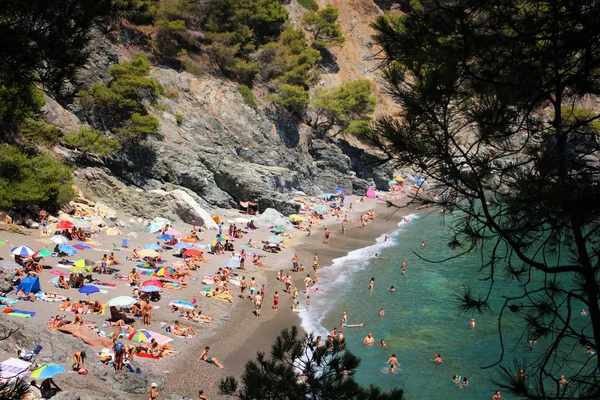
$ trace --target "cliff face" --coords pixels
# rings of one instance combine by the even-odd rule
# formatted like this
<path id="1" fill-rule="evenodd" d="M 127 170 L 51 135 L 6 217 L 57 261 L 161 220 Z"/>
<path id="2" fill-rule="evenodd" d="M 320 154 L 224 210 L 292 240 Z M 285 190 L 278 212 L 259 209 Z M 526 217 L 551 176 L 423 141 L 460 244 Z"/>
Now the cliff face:
<path id="1" fill-rule="evenodd" d="M 261 209 L 271 207 L 285 213 L 294 212 L 296 207 L 289 201 L 297 190 L 312 195 L 341 188 L 347 193 L 363 194 L 372 180 L 381 189 L 387 188 L 387 182 L 393 175 L 392 168 L 375 168 L 372 163 L 378 158 L 356 145 L 345 142 L 314 138 L 310 127 L 275 113 L 265 103 L 254 109 L 247 105 L 238 92 L 236 83 L 207 75 L 200 77 L 166 68 L 153 68 L 151 76 L 160 82 L 169 96 L 160 99 L 161 107 L 150 107 L 150 112 L 161 121 L 161 136 L 127 148 L 115 155 L 99 159 L 84 159 L 62 149 L 61 153 L 81 168 L 75 175 L 76 183 L 87 197 L 110 205 L 135 215 L 150 217 L 166 212 L 164 205 L 185 191 L 201 207 L 207 208 L 236 206 L 239 201 L 258 201 Z M 136 52 L 133 46 L 107 46 L 106 41 L 98 40 L 101 44 L 84 72 L 84 78 L 90 83 L 105 76 L 106 69 L 117 62 L 125 61 Z M 85 116 L 75 105 L 71 107 L 72 113 L 51 102 L 45 107 L 49 121 L 72 129 Z M 363 55 L 368 46 L 362 46 L 356 57 L 343 57 L 340 61 L 341 70 L 367 70 L 374 62 Z M 361 24 L 367 24 L 378 14 L 372 11 Z M 339 22 L 356 25 L 356 20 L 342 17 Z M 336 80 L 358 79 L 355 73 L 345 78 L 340 76 Z M 354 40 L 343 46 L 355 46 Z M 376 9 L 371 0 L 360 0 L 368 2 Z"/>

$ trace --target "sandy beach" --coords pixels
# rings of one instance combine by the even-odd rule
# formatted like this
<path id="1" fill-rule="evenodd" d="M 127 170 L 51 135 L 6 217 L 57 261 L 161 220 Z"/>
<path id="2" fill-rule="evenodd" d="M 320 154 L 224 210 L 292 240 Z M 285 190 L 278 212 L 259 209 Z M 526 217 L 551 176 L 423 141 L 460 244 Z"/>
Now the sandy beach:
<path id="1" fill-rule="evenodd" d="M 203 277 L 215 273 L 232 254 L 207 255 L 208 263 L 201 264 L 201 270 L 192 273 L 187 286 L 178 290 L 162 290 L 162 300 L 153 304 L 151 326 L 145 328 L 173 339 L 169 344 L 180 353 L 157 360 L 135 357 L 132 366 L 148 374 L 145 389 L 140 382 L 135 393 L 125 393 L 119 390 L 129 372 L 125 370 L 115 379 L 108 375 L 115 375 L 114 369 L 98 365 L 98 348 L 90 346 L 70 335 L 51 330 L 45 326 L 49 319 L 60 312 L 55 310 L 60 303 L 19 301 L 14 307 L 37 313 L 33 318 L 23 319 L 0 313 L 3 327 L 20 327 L 20 331 L 7 340 L 0 342 L 0 356 L 3 360 L 14 356 L 19 348 L 33 349 L 38 344 L 45 346 L 37 359 L 38 363 L 51 362 L 63 365 L 70 369 L 72 352 L 85 350 L 90 358 L 86 365 L 90 373 L 84 377 L 71 372 L 57 375 L 54 379 L 66 394 L 84 390 L 91 392 L 101 392 L 104 397 L 140 399 L 147 398 L 150 380 L 158 380 L 161 398 L 167 398 L 172 395 L 192 397 L 197 395 L 199 389 L 203 389 L 211 399 L 219 398 L 217 382 L 227 375 L 240 376 L 247 360 L 255 357 L 257 351 L 267 351 L 282 328 L 301 323 L 297 313 L 291 312 L 292 296 L 284 292 L 284 285 L 276 279 L 277 271 L 290 272 L 292 256 L 296 253 L 307 272 L 291 273 L 299 290 L 303 289 L 303 280 L 308 272 L 314 279 L 312 264 L 314 252 L 319 253 L 319 265 L 325 269 L 333 259 L 346 255 L 349 251 L 373 244 L 376 238 L 395 229 L 403 216 L 410 213 L 410 208 L 388 208 L 385 202 L 367 199 L 362 204 L 355 195 L 346 198 L 353 203 L 355 209 L 347 214 L 353 221 L 348 224 L 346 235 L 341 235 L 339 218 L 326 215 L 323 225 L 313 227 L 311 237 L 306 237 L 306 231 L 290 231 L 291 237 L 284 242 L 285 249 L 277 254 L 268 254 L 258 249 L 257 254 L 266 255 L 264 269 L 252 265 L 251 260 L 246 260 L 246 270 L 233 270 L 240 276 L 245 276 L 248 283 L 253 276 L 260 287 L 264 283 L 266 293 L 260 318 L 254 315 L 254 306 L 250 300 L 238 298 L 239 286 L 230 285 L 235 299 L 232 303 L 204 296 Z M 128 237 L 129 249 L 120 248 L 120 241 L 132 228 L 121 228 L 123 236 L 109 236 L 102 231 L 93 239 L 98 243 L 91 249 L 84 250 L 68 258 L 74 261 L 83 258 L 98 260 L 106 253 L 111 253 L 114 242 L 120 250 L 114 251 L 117 260 L 123 263 L 117 267 L 120 274 L 127 275 L 136 264 L 125 260 L 134 248 L 142 248 L 144 244 L 157 242 L 156 234 L 137 230 L 137 237 Z M 26 244 L 35 250 L 54 248 L 54 243 L 43 243 L 39 232 L 33 230 L 30 236 L 0 233 L 0 238 L 5 244 L 0 250 L 1 261 L 11 261 L 10 248 Z M 211 324 L 195 323 L 172 313 L 168 304 L 174 300 L 190 301 L 194 298 L 202 313 L 214 318 Z M 78 293 L 77 289 L 59 290 L 50 281 L 58 275 L 50 272 L 62 269 L 56 267 L 58 259 L 47 256 L 41 264 L 52 266 L 39 274 L 42 291 L 54 291 L 68 296 L 73 300 L 87 300 L 88 296 Z M 114 297 L 132 295 L 132 288 L 122 281 L 114 280 L 111 275 L 93 275 L 106 283 L 116 283 L 115 287 L 90 295 L 90 300 L 105 302 Z M 192 326 L 198 335 L 192 338 L 179 338 L 167 333 L 161 325 L 172 325 L 177 319 L 183 327 Z M 271 234 L 265 225 L 234 242 L 236 253 L 249 239 L 258 244 Z M 84 320 L 96 323 L 97 327 L 109 334 L 113 328 L 102 326 L 110 315 L 107 308 L 103 315 L 84 315 Z M 226 367 L 222 369 L 197 359 L 206 345 L 211 347 L 210 353 Z M 371 208 L 378 214 L 376 220 L 369 223 L 365 229 L 360 229 L 359 216 Z M 164 267 L 182 260 L 173 256 L 173 250 L 163 253 Z M 202 243 L 210 244 L 217 232 L 210 230 L 199 234 Z M 218 210 L 214 212 L 225 220 L 236 218 L 232 211 Z M 322 244 L 325 226 L 330 227 L 332 234 L 328 244 Z M 280 296 L 279 310 L 273 310 L 273 295 L 276 290 Z M 174 228 L 185 234 L 192 228 L 178 223 Z M 406 203 L 405 197 L 394 201 L 398 206 Z M 136 330 L 142 328 L 141 318 L 135 321 Z M 142 275 L 142 281 L 156 278 Z M 7 297 L 16 298 L 14 291 Z M 132 344 L 126 338 L 122 342 Z M 225 222 L 223 231 L 229 226 Z"/>

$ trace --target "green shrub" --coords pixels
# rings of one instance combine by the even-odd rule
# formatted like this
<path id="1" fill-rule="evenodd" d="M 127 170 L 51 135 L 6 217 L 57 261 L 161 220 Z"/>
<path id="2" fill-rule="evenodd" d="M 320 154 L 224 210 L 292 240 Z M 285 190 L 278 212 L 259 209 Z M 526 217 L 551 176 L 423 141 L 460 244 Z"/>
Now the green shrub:
<path id="1" fill-rule="evenodd" d="M 24 210 L 32 206 L 46 207 L 52 209 L 56 209 L 74 198 L 72 175 L 70 168 L 61 162 L 45 154 L 33 154 L 25 153 L 16 146 L 2 145 L 0 149 L 0 208 L 9 209 Z"/>
<path id="2" fill-rule="evenodd" d="M 117 151 L 122 147 L 118 140 L 105 136 L 101 131 L 85 127 L 83 127 L 77 132 L 72 132 L 65 135 L 62 142 L 68 147 L 77 149 L 85 153 L 91 153 L 101 155 L 105 155 Z"/>
<path id="3" fill-rule="evenodd" d="M 143 140 L 150 136 L 158 133 L 159 121 L 154 117 L 148 115 L 143 102 L 148 101 L 157 108 L 165 109 L 164 105 L 157 103 L 158 98 L 164 93 L 164 89 L 156 80 L 146 77 L 150 70 L 150 62 L 142 55 L 137 55 L 131 62 L 127 62 L 116 65 L 108 70 L 114 79 L 106 85 L 97 83 L 87 90 L 80 93 L 84 105 L 91 109 L 98 115 L 103 116 L 102 121 L 116 134 L 116 138 L 122 142 L 132 140 Z M 98 119 L 91 116 L 90 121 L 94 122 Z M 98 128 L 106 129 L 106 126 L 99 126 Z"/>
<path id="4" fill-rule="evenodd" d="M 175 113 L 174 116 L 178 125 L 181 125 L 184 119 L 184 115 L 180 113 Z"/>
<path id="5" fill-rule="evenodd" d="M 32 83 L 25 86 L 15 85 L 11 82 L 5 82 L 0 78 L 0 120 L 3 123 L 18 123 L 35 115 L 45 103 L 44 94 Z"/>
<path id="6" fill-rule="evenodd" d="M 269 95 L 268 99 L 293 111 L 301 111 L 305 109 L 309 102 L 310 96 L 308 92 L 303 87 L 286 84 L 280 84 L 278 87 L 277 94 Z"/>
<path id="7" fill-rule="evenodd" d="M 228 70 L 235 75 L 238 81 L 242 82 L 248 85 L 252 85 L 255 76 L 259 73 L 260 67 L 258 62 L 242 60 L 243 59 L 236 59 L 233 65 Z"/>
<path id="8" fill-rule="evenodd" d="M 190 59 L 186 58 L 181 61 L 181 65 L 183 70 L 192 74 L 198 77 L 202 76 L 207 74 L 207 71 L 199 65 Z"/>
<path id="9" fill-rule="evenodd" d="M 305 8 L 310 10 L 313 11 L 318 11 L 318 5 L 316 1 L 314 0 L 298 0 L 298 3 Z"/>
<path id="10" fill-rule="evenodd" d="M 302 22 L 305 29 L 312 33 L 313 38 L 313 43 L 324 47 L 342 44 L 345 40 L 345 39 L 341 31 L 340 25 L 337 21 L 339 15 L 338 10 L 329 4 L 324 9 L 314 12 L 310 11 L 303 15 Z"/>
<path id="11" fill-rule="evenodd" d="M 256 106 L 256 103 L 254 95 L 252 91 L 248 86 L 242 84 L 238 84 L 237 88 L 245 103 L 249 106 L 253 108 L 257 107 Z"/>
<path id="12" fill-rule="evenodd" d="M 41 121 L 28 119 L 18 126 L 22 138 L 31 143 L 54 144 L 62 137 L 62 132 L 57 126 L 48 124 L 44 121 Z"/>
<path id="13" fill-rule="evenodd" d="M 155 25 L 157 29 L 156 40 L 151 44 L 154 44 L 159 55 L 164 58 L 175 58 L 175 57 L 186 54 L 185 47 L 189 47 L 190 37 L 186 29 L 186 22 L 183 20 L 175 20 L 171 21 L 163 19 L 156 22 Z"/>

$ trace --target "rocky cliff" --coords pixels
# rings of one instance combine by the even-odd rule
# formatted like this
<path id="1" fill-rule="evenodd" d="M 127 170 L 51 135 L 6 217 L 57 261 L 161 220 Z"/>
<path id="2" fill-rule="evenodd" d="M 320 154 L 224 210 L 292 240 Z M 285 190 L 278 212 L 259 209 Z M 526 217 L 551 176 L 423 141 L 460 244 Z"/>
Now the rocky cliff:
<path id="1" fill-rule="evenodd" d="M 270 207 L 285 213 L 295 212 L 296 206 L 288 200 L 298 191 L 313 195 L 341 188 L 348 194 L 363 194 L 371 182 L 384 190 L 393 175 L 392 169 L 375 167 L 376 156 L 347 142 L 314 137 L 311 128 L 284 114 L 276 113 L 266 101 L 253 108 L 245 103 L 234 82 L 207 75 L 200 77 L 166 68 L 153 68 L 151 76 L 162 84 L 168 96 L 160 98 L 160 107 L 149 107 L 150 112 L 161 121 L 161 135 L 142 144 L 131 145 L 117 154 L 102 158 L 81 157 L 78 153 L 56 148 L 57 152 L 79 167 L 75 174 L 76 184 L 87 198 L 105 203 L 133 215 L 152 217 L 155 213 L 191 205 L 209 209 L 216 207 L 234 207 L 241 201 L 256 201 L 263 210 Z M 98 38 L 94 56 L 82 74 L 82 80 L 90 83 L 107 77 L 106 70 L 117 62 L 126 61 L 136 50 Z M 76 103 L 65 110 L 57 102 L 49 101 L 45 108 L 48 121 L 71 130 L 79 124 L 92 122 Z"/>

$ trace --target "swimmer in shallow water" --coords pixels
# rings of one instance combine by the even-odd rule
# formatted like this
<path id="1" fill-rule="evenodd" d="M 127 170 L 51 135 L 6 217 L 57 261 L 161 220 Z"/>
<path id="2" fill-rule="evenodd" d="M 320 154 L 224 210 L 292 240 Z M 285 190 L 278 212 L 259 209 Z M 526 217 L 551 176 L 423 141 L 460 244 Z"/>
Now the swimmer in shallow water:
<path id="1" fill-rule="evenodd" d="M 387 290 L 390 292 L 395 292 L 395 290 L 394 286 L 392 286 Z"/>
<path id="2" fill-rule="evenodd" d="M 443 362 L 443 358 L 442 360 L 440 353 L 436 353 L 436 355 L 434 361 L 434 362 L 438 363 L 442 363 Z"/>
<path id="3" fill-rule="evenodd" d="M 382 317 L 384 316 L 384 310 L 382 307 L 379 312 L 379 316 Z"/>
<path id="4" fill-rule="evenodd" d="M 385 339 L 381 339 L 380 343 L 377 345 L 382 348 L 386 348 L 388 347 L 384 340 Z"/>
<path id="5" fill-rule="evenodd" d="M 470 323 L 470 327 L 471 329 L 475 328 L 476 325 L 475 320 L 474 318 L 471 318 Z"/>

